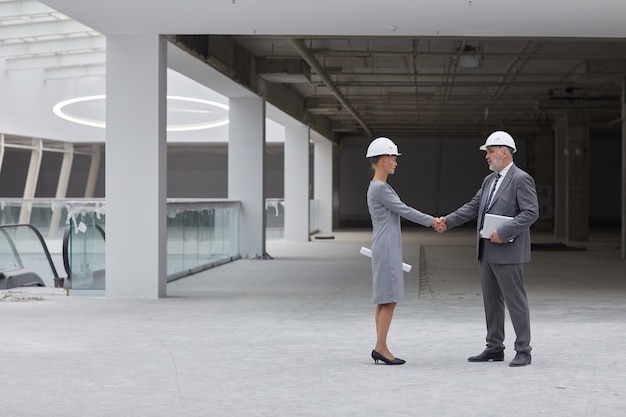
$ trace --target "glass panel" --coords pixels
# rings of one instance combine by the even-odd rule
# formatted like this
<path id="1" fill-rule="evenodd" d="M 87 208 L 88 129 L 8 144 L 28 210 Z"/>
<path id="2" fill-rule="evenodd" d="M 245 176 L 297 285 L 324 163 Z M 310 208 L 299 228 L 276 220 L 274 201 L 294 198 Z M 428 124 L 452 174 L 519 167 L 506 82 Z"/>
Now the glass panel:
<path id="1" fill-rule="evenodd" d="M 72 215 L 69 221 L 68 259 L 70 268 L 70 281 L 72 289 L 91 290 L 105 290 L 105 240 L 104 229 L 105 217 L 101 210 L 96 211 L 95 207 L 82 204 L 78 207 L 74 206 L 71 210 Z"/>
<path id="2" fill-rule="evenodd" d="M 212 208 L 210 209 L 205 209 L 198 212 L 198 222 L 197 251 L 199 255 L 197 265 L 211 263 L 215 253 L 214 247 L 218 247 L 215 241 L 216 232 L 215 234 L 215 215 L 216 209 Z M 229 210 L 225 208 L 224 210 Z"/>
<path id="3" fill-rule="evenodd" d="M 266 199 L 265 205 L 266 217 L 266 240 L 273 240 L 284 238 L 284 216 L 285 208 L 283 199 Z"/>
<path id="4" fill-rule="evenodd" d="M 65 206 L 66 200 L 60 199 L 34 199 L 28 200 L 7 198 L 0 200 L 0 222 L 2 225 L 25 224 L 29 224 L 37 228 L 46 241 L 51 252 L 56 252 L 57 248 L 60 252 L 64 227 L 67 217 L 67 210 Z"/>
<path id="5" fill-rule="evenodd" d="M 184 270 L 184 211 L 178 210 L 168 210 L 167 225 L 168 234 L 167 235 L 167 272 L 168 276 L 176 272 Z"/>
<path id="6" fill-rule="evenodd" d="M 319 232 L 319 224 L 318 220 L 319 214 L 318 215 L 319 208 L 319 204 L 318 200 L 309 200 L 309 233 L 311 234 Z"/>
<path id="7" fill-rule="evenodd" d="M 19 269 L 23 267 L 21 260 L 16 250 L 13 239 L 12 235 L 6 228 L 2 228 L 0 235 L 0 271 L 9 271 Z"/>
<path id="8" fill-rule="evenodd" d="M 33 273 L 40 279 L 43 285 L 53 287 L 54 285 L 54 279 L 57 275 L 57 271 L 52 262 L 42 237 L 29 225 L 2 225 L 0 229 L 0 270 L 6 276 L 17 275 L 25 273 Z"/>
<path id="9" fill-rule="evenodd" d="M 177 200 L 168 201 L 168 280 L 176 279 L 221 263 L 230 261 L 237 257 L 239 252 L 238 233 L 238 203 L 195 200 Z"/>
<path id="10" fill-rule="evenodd" d="M 194 210 L 184 211 L 183 218 L 184 218 L 183 231 L 183 266 L 184 270 L 190 270 L 198 266 L 198 213 Z"/>

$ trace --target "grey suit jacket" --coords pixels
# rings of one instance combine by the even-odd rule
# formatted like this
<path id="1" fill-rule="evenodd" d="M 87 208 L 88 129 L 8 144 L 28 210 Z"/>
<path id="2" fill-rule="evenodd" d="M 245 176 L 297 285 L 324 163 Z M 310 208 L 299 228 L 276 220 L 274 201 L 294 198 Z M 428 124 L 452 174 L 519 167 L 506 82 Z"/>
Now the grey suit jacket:
<path id="1" fill-rule="evenodd" d="M 503 264 L 515 264 L 529 262 L 531 257 L 530 242 L 530 226 L 537 220 L 539 212 L 538 201 L 534 179 L 527 173 L 513 164 L 493 197 L 493 202 L 487 213 L 513 217 L 513 220 L 507 222 L 496 231 L 505 243 L 497 244 L 485 239 L 481 242 L 479 232 L 480 218 L 477 223 L 478 259 L 483 259 L 491 262 Z M 480 188 L 470 201 L 446 216 L 446 224 L 449 229 L 463 224 L 480 216 L 489 194 L 491 185 L 496 174 L 492 173 L 485 178 Z"/>

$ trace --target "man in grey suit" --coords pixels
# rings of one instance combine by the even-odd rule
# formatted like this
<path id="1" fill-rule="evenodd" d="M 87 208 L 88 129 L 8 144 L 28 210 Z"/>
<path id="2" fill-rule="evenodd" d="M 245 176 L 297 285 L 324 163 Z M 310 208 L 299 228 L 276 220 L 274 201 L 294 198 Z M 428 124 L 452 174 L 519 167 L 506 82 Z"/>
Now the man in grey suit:
<path id="1" fill-rule="evenodd" d="M 504 352 L 505 302 L 509 312 L 516 335 L 515 346 L 516 354 L 509 366 L 525 366 L 531 364 L 531 358 L 529 310 L 523 279 L 523 264 L 529 262 L 531 257 L 530 240 L 530 227 L 538 217 L 538 203 L 535 183 L 532 177 L 513 163 L 513 154 L 517 150 L 513 139 L 507 132 L 497 131 L 490 135 L 479 149 L 486 151 L 486 160 L 493 173 L 485 177 L 480 188 L 472 199 L 455 211 L 439 219 L 439 225 L 435 228 L 440 232 L 460 225 L 477 218 L 478 248 L 477 248 L 487 329 L 486 348 L 481 354 L 467 358 L 471 362 L 504 361 Z M 487 213 L 510 217 L 498 226 L 496 230 L 483 230 L 484 216 Z"/>

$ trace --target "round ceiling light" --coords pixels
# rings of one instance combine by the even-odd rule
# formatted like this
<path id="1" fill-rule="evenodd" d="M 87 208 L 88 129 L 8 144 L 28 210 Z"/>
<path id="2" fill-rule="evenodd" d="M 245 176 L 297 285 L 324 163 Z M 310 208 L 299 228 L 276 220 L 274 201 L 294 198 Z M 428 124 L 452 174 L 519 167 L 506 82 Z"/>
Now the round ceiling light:
<path id="1" fill-rule="evenodd" d="M 224 104 L 209 100 L 197 98 L 180 96 L 167 96 L 168 123 L 167 132 L 174 132 L 189 131 L 213 128 L 229 124 L 228 114 L 229 106 Z M 53 113 L 64 120 L 83 125 L 100 128 L 105 128 L 106 124 L 104 120 L 105 95 L 94 95 L 73 98 L 62 101 L 53 106 Z"/>

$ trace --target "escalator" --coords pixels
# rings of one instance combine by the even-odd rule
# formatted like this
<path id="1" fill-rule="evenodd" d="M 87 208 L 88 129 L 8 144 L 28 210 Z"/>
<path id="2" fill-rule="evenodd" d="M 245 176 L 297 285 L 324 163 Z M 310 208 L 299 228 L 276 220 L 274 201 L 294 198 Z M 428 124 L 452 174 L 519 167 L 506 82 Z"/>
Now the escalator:
<path id="1" fill-rule="evenodd" d="M 73 290 L 81 290 L 80 295 L 105 295 L 105 222 L 104 203 L 100 201 L 66 202 L 67 218 L 63 235 L 57 234 L 60 228 L 58 222 L 50 222 L 50 227 L 42 226 L 41 231 L 49 236 L 44 240 L 34 224 L 12 224 L 0 225 L 0 290 L 17 286 L 30 286 L 61 287 Z M 239 204 L 235 202 L 170 201 L 168 205 L 167 226 L 167 283 L 240 258 L 238 252 Z M 137 239 L 137 244 L 143 243 L 129 232 L 128 239 Z M 52 258 L 48 249 L 52 250 Z"/>
<path id="2" fill-rule="evenodd" d="M 59 276 L 47 246 L 41 234 L 34 226 L 27 224 L 13 224 L 11 225 L 0 225 L 0 289 L 6 289 L 18 287 L 29 287 L 62 286 L 63 279 Z"/>
<path id="3" fill-rule="evenodd" d="M 67 289 L 88 290 L 105 290 L 105 263 L 104 248 L 105 232 L 101 225 L 92 223 L 88 226 L 81 222 L 77 226 L 72 219 L 67 224 L 64 233 L 62 243 L 62 260 L 66 276 L 59 276 L 54 260 L 42 235 L 35 226 L 28 224 L 20 224 L 0 225 L 0 290 L 21 287 L 63 287 Z"/>

